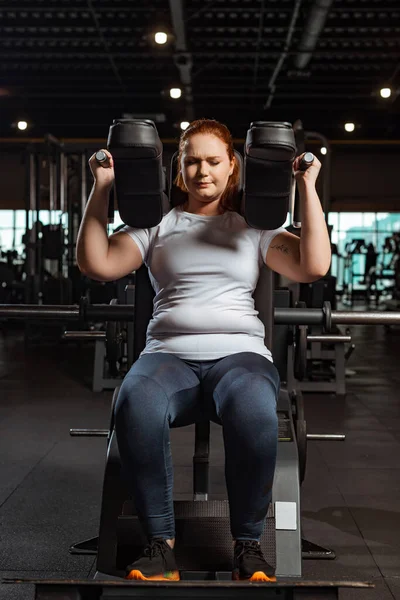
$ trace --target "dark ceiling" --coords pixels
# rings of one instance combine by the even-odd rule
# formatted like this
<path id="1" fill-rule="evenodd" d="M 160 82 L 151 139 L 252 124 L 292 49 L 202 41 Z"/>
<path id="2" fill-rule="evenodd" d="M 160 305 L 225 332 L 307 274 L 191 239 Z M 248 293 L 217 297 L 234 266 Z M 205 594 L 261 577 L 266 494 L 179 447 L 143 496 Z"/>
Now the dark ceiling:
<path id="1" fill-rule="evenodd" d="M 210 117 L 226 122 L 235 137 L 244 137 L 250 122 L 256 120 L 302 121 L 307 130 L 320 132 L 329 138 L 400 139 L 400 0 L 214 0 L 99 0 L 3 0 L 0 10 L 0 137 L 40 136 L 48 132 L 58 137 L 106 137 L 111 121 L 126 114 L 156 120 L 160 136 L 170 138 L 180 134 L 176 124 L 183 119 Z M 151 35 L 162 27 L 173 35 L 166 46 L 156 46 Z M 27 132 L 17 132 L 11 125 L 22 118 L 33 124 Z M 169 87 L 183 88 L 182 98 L 174 101 L 168 96 Z M 378 95 L 381 86 L 392 86 L 392 97 L 385 101 Z M 344 133 L 343 126 L 347 120 L 357 124 L 354 134 Z"/>

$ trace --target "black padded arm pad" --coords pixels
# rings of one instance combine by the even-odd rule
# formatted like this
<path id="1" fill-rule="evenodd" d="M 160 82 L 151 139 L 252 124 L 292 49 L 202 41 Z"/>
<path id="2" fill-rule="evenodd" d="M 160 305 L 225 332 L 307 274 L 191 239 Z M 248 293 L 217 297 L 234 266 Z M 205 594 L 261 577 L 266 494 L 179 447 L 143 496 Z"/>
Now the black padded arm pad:
<path id="1" fill-rule="evenodd" d="M 128 225 L 139 228 L 149 228 L 155 226 L 161 221 L 163 214 L 163 195 L 165 191 L 165 178 L 162 166 L 162 155 L 163 147 L 154 123 L 150 120 L 130 119 L 119 119 L 114 121 L 110 128 L 107 145 L 114 159 L 115 181 L 115 189 L 121 220 Z"/>
<path id="2" fill-rule="evenodd" d="M 243 209 L 245 219 L 249 226 L 262 230 L 275 229 L 283 225 L 287 217 L 292 189 L 292 168 L 296 153 L 296 147 L 293 129 L 289 123 L 259 121 L 251 124 L 246 137 L 244 161 L 244 186 Z"/>

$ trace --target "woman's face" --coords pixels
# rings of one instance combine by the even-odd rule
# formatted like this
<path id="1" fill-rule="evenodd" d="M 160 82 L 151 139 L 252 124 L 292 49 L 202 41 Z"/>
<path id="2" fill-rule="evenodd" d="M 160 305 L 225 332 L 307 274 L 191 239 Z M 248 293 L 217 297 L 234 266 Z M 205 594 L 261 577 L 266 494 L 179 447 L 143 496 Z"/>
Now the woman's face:
<path id="1" fill-rule="evenodd" d="M 224 191 L 228 182 L 229 178 L 233 171 L 234 160 L 230 161 L 225 143 L 213 134 L 196 134 L 187 139 L 182 156 L 182 162 L 181 164 L 183 180 L 190 195 L 202 203 L 207 203 L 219 199 Z"/>

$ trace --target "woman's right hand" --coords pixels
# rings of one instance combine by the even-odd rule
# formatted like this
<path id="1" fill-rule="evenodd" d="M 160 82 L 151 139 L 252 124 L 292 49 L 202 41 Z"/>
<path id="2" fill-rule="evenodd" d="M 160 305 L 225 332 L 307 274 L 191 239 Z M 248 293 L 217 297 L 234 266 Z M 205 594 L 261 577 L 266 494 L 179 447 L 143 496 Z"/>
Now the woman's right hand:
<path id="1" fill-rule="evenodd" d="M 111 188 L 115 178 L 113 157 L 109 151 L 105 149 L 101 150 L 108 156 L 108 160 L 106 164 L 99 163 L 96 158 L 96 152 L 91 156 L 89 160 L 89 165 L 95 181 L 95 185 L 98 187 L 104 187 L 109 189 Z"/>

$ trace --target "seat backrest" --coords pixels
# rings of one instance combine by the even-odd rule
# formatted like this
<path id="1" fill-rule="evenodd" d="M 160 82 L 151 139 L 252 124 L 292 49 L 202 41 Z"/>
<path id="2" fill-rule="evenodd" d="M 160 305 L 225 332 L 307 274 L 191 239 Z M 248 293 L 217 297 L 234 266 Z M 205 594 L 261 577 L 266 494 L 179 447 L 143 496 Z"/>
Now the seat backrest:
<path id="1" fill-rule="evenodd" d="M 153 301 L 155 293 L 150 281 L 147 268 L 144 264 L 136 271 L 135 280 L 135 298 L 134 321 L 134 345 L 133 360 L 136 361 L 144 348 L 146 343 L 146 336 L 147 328 L 153 313 Z"/>

